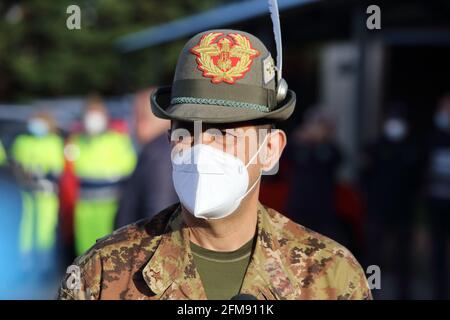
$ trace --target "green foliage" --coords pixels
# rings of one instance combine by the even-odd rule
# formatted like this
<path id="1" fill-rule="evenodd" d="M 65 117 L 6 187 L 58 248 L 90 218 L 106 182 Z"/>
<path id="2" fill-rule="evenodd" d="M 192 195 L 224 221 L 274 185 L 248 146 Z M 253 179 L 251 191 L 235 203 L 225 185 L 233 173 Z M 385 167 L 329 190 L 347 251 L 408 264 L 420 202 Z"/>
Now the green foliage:
<path id="1" fill-rule="evenodd" d="M 86 94 L 95 90 L 104 94 L 118 94 L 128 90 L 133 90 L 167 81 L 164 77 L 173 70 L 180 46 L 178 42 L 125 55 L 121 55 L 114 46 L 114 41 L 120 36 L 208 9 L 218 4 L 219 0 L 87 0 L 83 1 L 65 0 L 28 0 L 19 2 L 16 6 L 6 3 L 0 4 L 0 100 L 19 101 L 39 97 Z M 68 30 L 66 26 L 66 7 L 76 3 L 81 9 L 81 30 Z M 128 71 L 124 77 L 124 69 Z"/>

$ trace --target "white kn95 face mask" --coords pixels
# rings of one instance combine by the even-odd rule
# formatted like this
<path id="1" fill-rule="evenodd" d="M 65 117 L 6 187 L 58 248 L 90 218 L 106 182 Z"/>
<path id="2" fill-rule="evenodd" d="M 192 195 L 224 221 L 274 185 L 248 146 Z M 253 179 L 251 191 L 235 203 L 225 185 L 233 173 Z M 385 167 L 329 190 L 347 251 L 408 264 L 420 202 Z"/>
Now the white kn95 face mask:
<path id="1" fill-rule="evenodd" d="M 265 142 L 267 135 L 265 139 L 251 159 L 246 165 L 238 158 L 219 149 L 203 144 L 197 144 L 179 154 L 172 154 L 172 161 L 173 171 L 172 175 L 174 186 L 181 203 L 187 210 L 197 218 L 210 219 L 218 219 L 226 217 L 235 211 L 239 206 L 243 198 L 255 187 L 261 176 L 261 174 L 252 186 L 248 190 L 249 178 L 247 167 L 256 158 Z"/>

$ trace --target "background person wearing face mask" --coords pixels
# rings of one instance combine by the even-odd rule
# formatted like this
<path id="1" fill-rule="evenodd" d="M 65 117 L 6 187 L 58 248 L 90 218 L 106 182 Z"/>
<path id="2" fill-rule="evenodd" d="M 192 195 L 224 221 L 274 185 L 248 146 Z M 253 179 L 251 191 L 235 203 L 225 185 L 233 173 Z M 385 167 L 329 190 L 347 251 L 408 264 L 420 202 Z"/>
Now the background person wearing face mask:
<path id="1" fill-rule="evenodd" d="M 383 270 L 392 270 L 399 281 L 397 288 L 397 294 L 399 298 L 407 299 L 410 291 L 412 255 L 412 237 L 414 218 L 414 209 L 420 183 L 421 159 L 418 146 L 411 137 L 410 127 L 406 115 L 406 109 L 402 104 L 396 103 L 390 107 L 382 124 L 381 135 L 377 141 L 368 147 L 362 157 L 362 180 L 367 198 L 367 228 L 366 232 L 367 238 L 367 255 L 366 259 L 368 264 L 376 264 Z M 382 255 L 386 252 L 391 252 L 390 257 Z"/>
<path id="2" fill-rule="evenodd" d="M 293 174 L 291 178 L 290 197 L 288 207 L 288 214 L 294 221 L 304 224 L 313 229 L 342 243 L 346 243 L 343 236 L 342 227 L 338 219 L 335 206 L 336 173 L 341 161 L 341 153 L 338 146 L 333 137 L 333 125 L 330 117 L 317 107 L 306 114 L 304 123 L 294 132 L 293 140 L 288 149 L 289 155 L 293 164 Z"/>
<path id="3" fill-rule="evenodd" d="M 42 112 L 34 115 L 28 120 L 28 133 L 19 135 L 15 140 L 11 148 L 11 158 L 15 166 L 15 171 L 23 188 L 22 197 L 22 214 L 20 236 L 20 252 L 25 259 L 25 263 L 31 263 L 27 266 L 36 274 L 43 272 L 50 273 L 55 266 L 54 259 L 58 219 L 59 201 L 57 195 L 57 183 L 63 168 L 63 139 L 57 134 L 55 122 L 50 114 Z"/>
<path id="4" fill-rule="evenodd" d="M 107 110 L 102 100 L 97 96 L 91 96 L 87 102 L 83 118 L 84 132 L 71 136 L 66 147 L 66 157 L 72 164 L 74 172 L 79 181 L 78 195 L 74 211 L 74 230 L 75 252 L 78 255 L 84 252 L 99 239 L 113 230 L 121 184 L 131 173 L 135 167 L 136 157 L 130 137 L 126 134 L 113 131 L 108 128 L 109 119 Z"/>
<path id="5" fill-rule="evenodd" d="M 450 268 L 449 261 L 448 246 L 450 235 L 450 94 L 446 94 L 440 101 L 434 119 L 434 130 L 429 141 L 428 152 L 428 166 L 426 186 L 426 191 L 428 214 L 432 244 L 431 260 L 433 275 L 434 299 L 449 299 L 450 277 Z"/>

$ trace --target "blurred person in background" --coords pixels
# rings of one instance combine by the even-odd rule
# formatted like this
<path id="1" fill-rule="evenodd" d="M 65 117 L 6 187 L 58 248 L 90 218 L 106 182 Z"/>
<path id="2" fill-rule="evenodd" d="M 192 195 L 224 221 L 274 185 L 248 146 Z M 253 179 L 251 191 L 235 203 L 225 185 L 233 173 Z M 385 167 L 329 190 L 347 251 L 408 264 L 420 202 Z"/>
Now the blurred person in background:
<path id="1" fill-rule="evenodd" d="M 138 142 L 142 148 L 139 155 L 137 165 L 132 175 L 126 184 L 123 190 L 116 219 L 116 228 L 121 227 L 144 218 L 150 218 L 155 214 L 177 201 L 177 197 L 171 180 L 172 170 L 170 159 L 170 150 L 169 139 L 167 135 L 167 131 L 170 127 L 170 121 L 158 118 L 151 113 L 150 100 L 150 96 L 151 90 L 147 90 L 137 94 L 134 104 L 134 122 L 136 130 L 136 135 Z"/>
<path id="2" fill-rule="evenodd" d="M 434 295 L 436 299 L 450 299 L 449 290 L 450 270 L 448 249 L 448 245 L 450 233 L 450 93 L 442 98 L 434 118 L 435 128 L 429 142 L 427 181 L 426 195 L 427 199 L 432 245 L 431 259 L 432 263 Z"/>
<path id="3" fill-rule="evenodd" d="M 11 158 L 15 166 L 15 170 L 23 190 L 22 195 L 22 211 L 20 237 L 20 250 L 26 269 L 37 275 L 50 275 L 56 268 L 55 260 L 59 204 L 57 185 L 59 177 L 63 169 L 63 140 L 58 133 L 55 121 L 49 113 L 41 112 L 30 117 L 27 124 L 28 133 L 22 134 L 16 137 L 11 148 Z"/>
<path id="4" fill-rule="evenodd" d="M 132 142 L 128 134 L 119 132 L 109 129 L 109 114 L 103 101 L 99 96 L 93 95 L 88 98 L 83 117 L 84 132 L 70 137 L 66 149 L 66 157 L 72 162 L 74 172 L 79 181 L 79 188 L 74 213 L 74 232 L 75 252 L 78 256 L 94 244 L 96 240 L 112 232 L 114 228 L 114 224 L 122 182 L 129 176 L 135 167 L 136 157 Z"/>
<path id="5" fill-rule="evenodd" d="M 293 172 L 288 203 L 288 214 L 293 220 L 336 240 L 339 242 L 343 242 L 343 233 L 336 213 L 335 204 L 336 173 L 341 160 L 341 153 L 333 138 L 333 124 L 330 118 L 318 108 L 314 108 L 306 115 L 304 123 L 293 132 L 293 140 L 289 148 L 288 153 L 293 165 Z"/>
<path id="6" fill-rule="evenodd" d="M 393 265 L 389 266 L 398 280 L 396 284 L 398 297 L 402 299 L 410 299 L 410 290 L 411 276 L 414 210 L 420 184 L 421 160 L 419 147 L 412 138 L 409 122 L 406 115 L 406 107 L 402 104 L 396 103 L 389 108 L 382 125 L 382 133 L 376 142 L 366 148 L 362 156 L 362 181 L 366 192 L 368 209 L 367 224 L 367 246 L 368 250 L 366 259 L 368 265 L 374 264 L 380 266 L 382 270 L 389 260 Z M 390 253 L 387 258 L 386 252 Z"/>

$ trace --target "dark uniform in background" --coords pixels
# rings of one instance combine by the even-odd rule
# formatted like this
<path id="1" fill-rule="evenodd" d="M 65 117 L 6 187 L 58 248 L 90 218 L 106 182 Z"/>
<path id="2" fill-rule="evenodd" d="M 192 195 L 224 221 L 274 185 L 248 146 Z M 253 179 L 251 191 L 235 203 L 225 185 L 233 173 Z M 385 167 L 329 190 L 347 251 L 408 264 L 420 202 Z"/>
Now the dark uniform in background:
<path id="1" fill-rule="evenodd" d="M 450 277 L 450 267 L 448 249 L 448 244 L 450 237 L 450 94 L 442 99 L 441 105 L 435 118 L 435 122 L 436 128 L 431 137 L 429 142 L 428 163 L 426 190 L 427 202 L 431 237 L 432 241 L 431 266 L 433 274 L 432 278 L 434 290 L 434 298 L 441 299 L 449 299 Z"/>
<path id="2" fill-rule="evenodd" d="M 139 155 L 137 165 L 132 175 L 126 183 L 123 191 L 115 223 L 117 228 L 121 227 L 141 219 L 151 217 L 169 205 L 175 203 L 177 199 L 172 183 L 171 176 L 170 148 L 166 134 L 159 136 L 155 139 L 144 146 Z"/>
<path id="3" fill-rule="evenodd" d="M 131 176 L 126 183 L 123 189 L 115 222 L 116 229 L 144 218 L 150 218 L 160 211 L 178 200 L 171 180 L 172 170 L 170 152 L 170 143 L 167 131 L 170 127 L 170 121 L 155 117 L 151 111 L 149 96 L 153 90 L 145 90 L 137 94 L 134 103 L 134 114 L 133 125 L 137 142 L 141 146 L 136 167 Z"/>
<path id="4" fill-rule="evenodd" d="M 288 154 L 293 166 L 293 173 L 291 181 L 290 194 L 288 205 L 288 214 L 295 221 L 311 228 L 342 243 L 344 242 L 342 230 L 337 215 L 335 203 L 336 177 L 337 171 L 341 161 L 341 154 L 338 145 L 333 141 L 331 123 L 323 114 L 316 112 L 294 133 L 293 140 L 288 147 Z"/>
<path id="5" fill-rule="evenodd" d="M 411 274 L 414 212 L 421 178 L 421 158 L 419 148 L 410 137 L 407 121 L 403 116 L 395 114 L 388 117 L 384 123 L 384 132 L 377 142 L 367 148 L 363 157 L 364 161 L 363 172 L 363 182 L 366 191 L 368 208 L 367 227 L 366 233 L 368 237 L 367 250 L 367 265 L 375 264 L 388 270 L 389 266 L 399 280 L 398 287 L 398 296 L 404 299 L 409 298 Z M 392 250 L 390 259 L 382 254 Z M 388 261 L 393 265 L 387 265 Z"/>

